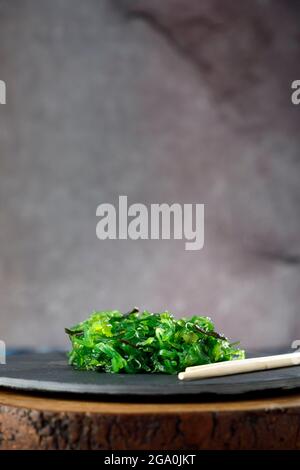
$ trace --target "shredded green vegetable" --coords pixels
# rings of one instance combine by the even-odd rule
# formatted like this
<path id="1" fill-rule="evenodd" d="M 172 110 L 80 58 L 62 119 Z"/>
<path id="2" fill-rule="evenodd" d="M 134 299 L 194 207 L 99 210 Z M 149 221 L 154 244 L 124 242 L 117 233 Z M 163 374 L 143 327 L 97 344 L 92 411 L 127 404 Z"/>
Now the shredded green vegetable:
<path id="1" fill-rule="evenodd" d="M 151 313 L 147 311 L 139 312 L 136 308 L 124 315 L 119 310 L 95 312 L 86 320 L 71 328 L 66 330 L 72 344 L 72 350 L 68 353 L 69 363 L 77 369 L 86 370 L 96 370 L 114 373 L 157 373 L 176 374 L 189 366 L 199 365 L 245 358 L 245 352 L 237 347 L 237 343 L 232 344 L 224 337 L 215 332 L 213 323 L 210 318 L 201 316 L 193 316 L 189 318 L 176 319 L 169 312 L 157 313 Z"/>

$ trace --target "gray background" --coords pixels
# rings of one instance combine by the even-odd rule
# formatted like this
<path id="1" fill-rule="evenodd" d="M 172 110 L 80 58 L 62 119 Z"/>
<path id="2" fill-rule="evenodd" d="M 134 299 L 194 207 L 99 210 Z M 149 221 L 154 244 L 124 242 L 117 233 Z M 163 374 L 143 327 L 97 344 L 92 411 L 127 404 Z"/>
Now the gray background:
<path id="1" fill-rule="evenodd" d="M 292 340 L 300 338 L 299 302 L 300 298 L 300 179 L 299 130 L 300 108 L 291 104 L 291 81 L 300 78 L 300 54 L 299 1 L 147 0 L 120 1 L 116 0 L 0 0 L 0 78 L 7 83 L 7 105 L 0 105 L 0 337 L 10 345 L 66 347 L 63 328 L 85 317 L 94 309 L 119 308 L 126 311 L 134 305 L 159 311 L 167 308 L 177 314 L 210 314 L 220 330 L 248 347 L 289 346 Z M 206 203 L 205 248 L 199 252 L 186 252 L 182 241 L 99 241 L 96 237 L 96 207 L 101 202 L 116 203 L 119 194 L 128 194 L 129 202 Z"/>

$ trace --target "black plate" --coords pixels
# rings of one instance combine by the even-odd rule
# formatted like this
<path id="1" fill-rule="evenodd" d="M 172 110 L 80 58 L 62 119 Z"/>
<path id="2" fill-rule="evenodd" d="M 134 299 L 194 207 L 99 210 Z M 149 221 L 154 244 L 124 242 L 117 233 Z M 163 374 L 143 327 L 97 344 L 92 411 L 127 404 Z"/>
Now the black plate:
<path id="1" fill-rule="evenodd" d="M 238 395 L 252 392 L 260 392 L 269 390 L 300 389 L 300 366 L 250 373 L 187 382 L 179 381 L 177 376 L 150 374 L 131 375 L 78 371 L 69 366 L 64 353 L 47 353 L 43 354 L 35 353 L 10 356 L 6 365 L 0 365 L 0 387 L 25 391 L 55 393 L 80 394 L 111 398 L 117 398 L 121 396 L 168 398 L 185 395 L 194 397 L 206 395 Z"/>

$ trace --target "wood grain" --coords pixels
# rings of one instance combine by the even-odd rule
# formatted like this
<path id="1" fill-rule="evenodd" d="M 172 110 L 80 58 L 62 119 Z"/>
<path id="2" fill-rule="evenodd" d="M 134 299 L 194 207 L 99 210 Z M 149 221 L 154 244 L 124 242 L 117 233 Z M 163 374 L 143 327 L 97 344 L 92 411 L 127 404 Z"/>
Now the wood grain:
<path id="1" fill-rule="evenodd" d="M 108 450 L 165 449 L 300 449 L 300 394 L 250 400 L 200 403 L 172 403 L 168 404 L 150 403 L 119 403 L 86 401 L 74 399 L 50 398 L 3 391 L 0 394 L 0 449 L 104 449 Z"/>

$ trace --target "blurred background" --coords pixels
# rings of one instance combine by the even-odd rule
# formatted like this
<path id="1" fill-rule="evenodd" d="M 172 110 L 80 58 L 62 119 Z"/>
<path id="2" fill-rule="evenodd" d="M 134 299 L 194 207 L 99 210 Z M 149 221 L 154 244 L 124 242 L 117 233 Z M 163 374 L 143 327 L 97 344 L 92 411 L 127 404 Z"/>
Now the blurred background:
<path id="1" fill-rule="evenodd" d="M 298 0 L 188 0 L 0 0 L 0 78 L 7 84 L 7 105 L 0 105 L 0 338 L 12 347 L 67 347 L 64 328 L 86 317 L 92 310 L 117 308 L 127 312 L 134 305 L 156 311 L 167 309 L 178 315 L 207 314 L 213 318 L 218 329 L 247 348 L 290 347 L 291 341 L 300 338 L 300 108 L 291 104 L 291 82 L 300 78 L 300 6 Z M 185 251 L 182 241 L 99 241 L 96 237 L 96 208 L 102 202 L 117 203 L 119 194 L 127 195 L 130 203 L 205 203 L 205 247 L 201 252 Z"/>

